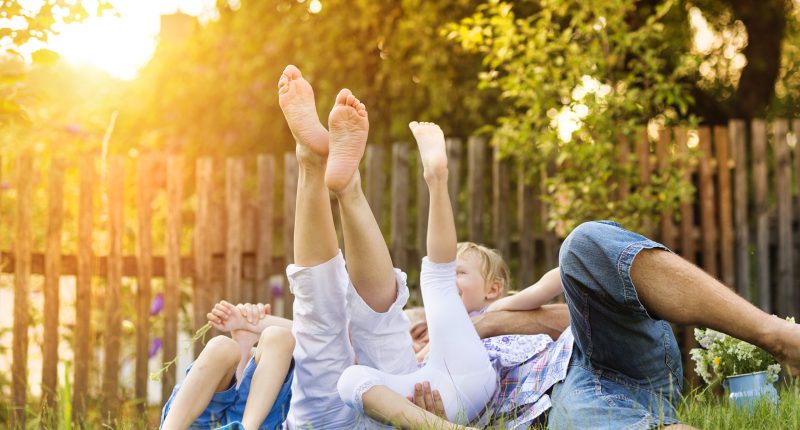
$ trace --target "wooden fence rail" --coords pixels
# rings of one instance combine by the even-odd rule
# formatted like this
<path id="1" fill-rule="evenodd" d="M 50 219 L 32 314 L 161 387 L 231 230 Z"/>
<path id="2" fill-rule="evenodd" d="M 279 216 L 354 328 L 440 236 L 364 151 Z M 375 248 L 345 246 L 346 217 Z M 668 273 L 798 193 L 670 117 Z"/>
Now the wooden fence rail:
<path id="1" fill-rule="evenodd" d="M 216 300 L 272 302 L 274 311 L 290 317 L 292 301 L 286 286 L 275 289 L 268 281 L 292 261 L 293 225 L 298 169 L 294 154 L 258 156 L 255 160 L 199 158 L 193 162 L 181 156 L 142 155 L 134 160 L 115 157 L 99 160 L 89 154 L 72 163 L 56 158 L 46 165 L 35 164 L 30 153 L 14 159 L 15 212 L 0 213 L 3 226 L 15 226 L 12 243 L 0 243 L 0 272 L 14 284 L 12 375 L 13 424 L 24 424 L 23 408 L 29 391 L 28 360 L 32 275 L 44 275 L 44 297 L 42 395 L 48 407 L 55 407 L 58 381 L 60 308 L 59 285 L 63 276 L 76 276 L 72 379 L 73 415 L 78 422 L 85 417 L 89 393 L 102 392 L 104 416 L 111 422 L 121 411 L 120 370 L 123 320 L 135 321 L 135 379 L 132 390 L 143 415 L 148 385 L 148 350 L 153 336 L 163 337 L 163 361 L 171 361 L 177 354 L 181 286 L 190 284 L 190 325 L 196 329 L 205 324 L 205 314 Z M 697 188 L 696 199 L 684 202 L 675 213 L 667 211 L 643 229 L 765 310 L 783 315 L 800 315 L 800 274 L 795 270 L 800 252 L 800 147 L 797 142 L 800 121 L 732 121 L 727 127 L 663 130 L 652 143 L 644 132 L 631 141 L 619 139 L 619 160 L 632 161 L 643 184 L 651 183 L 654 174 L 672 169 L 673 154 L 696 153 L 698 162 L 685 173 Z M 471 138 L 466 142 L 448 138 L 452 203 L 463 239 L 486 243 L 500 250 L 516 271 L 515 287 L 527 286 L 556 263 L 560 237 L 547 230 L 547 206 L 539 197 L 543 185 L 523 182 L 526 167 L 514 160 L 500 160 L 484 138 Z M 427 196 L 417 155 L 409 143 L 396 143 L 390 148 L 368 145 L 364 164 L 365 194 L 379 223 L 386 233 L 394 262 L 398 267 L 413 267 L 423 253 L 427 219 Z M 36 174 L 47 171 L 46 225 L 34 225 Z M 152 334 L 150 308 L 157 279 L 163 279 L 163 333 Z M 173 366 L 162 379 L 162 401 L 167 400 L 178 372 Z M 102 379 L 89 377 L 96 349 L 103 348 Z M 75 255 L 65 254 L 62 238 L 74 230 Z M 685 351 L 693 342 L 690 329 L 681 336 Z M 92 314 L 102 314 L 103 327 L 93 327 Z M 77 195 L 77 204 L 65 204 L 66 195 Z M 122 314 L 126 302 L 133 303 L 133 312 Z M 558 173 L 553 164 L 542 177 Z M 122 288 L 126 277 L 136 288 Z M 44 243 L 44 252 L 34 249 L 34 243 Z M 67 181 L 78 173 L 77 184 Z M 620 196 L 631 191 L 623 185 Z"/>

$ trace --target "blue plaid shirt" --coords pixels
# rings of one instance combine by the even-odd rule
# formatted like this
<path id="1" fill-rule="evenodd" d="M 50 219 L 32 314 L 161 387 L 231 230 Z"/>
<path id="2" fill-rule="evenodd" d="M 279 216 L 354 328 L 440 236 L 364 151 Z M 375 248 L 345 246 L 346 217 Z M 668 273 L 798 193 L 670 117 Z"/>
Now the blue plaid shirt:
<path id="1" fill-rule="evenodd" d="M 485 411 L 473 424 L 478 427 L 503 427 L 512 429 L 527 428 L 544 412 L 551 407 L 550 397 L 546 392 L 554 385 L 565 378 L 572 351 L 574 339 L 569 326 L 555 342 L 547 335 L 528 336 L 524 335 L 501 336 L 484 339 L 484 343 L 498 376 L 498 386 Z"/>

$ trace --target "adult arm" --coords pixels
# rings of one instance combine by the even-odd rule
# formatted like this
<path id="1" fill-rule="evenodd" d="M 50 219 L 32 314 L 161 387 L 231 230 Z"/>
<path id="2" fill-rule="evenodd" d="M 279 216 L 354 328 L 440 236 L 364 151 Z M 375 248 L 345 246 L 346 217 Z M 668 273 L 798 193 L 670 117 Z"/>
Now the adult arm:
<path id="1" fill-rule="evenodd" d="M 546 334 L 556 340 L 569 325 L 569 315 L 566 304 L 549 304 L 535 309 L 523 311 L 502 311 L 486 312 L 471 318 L 480 337 L 485 338 L 504 335 L 517 334 L 527 335 Z"/>

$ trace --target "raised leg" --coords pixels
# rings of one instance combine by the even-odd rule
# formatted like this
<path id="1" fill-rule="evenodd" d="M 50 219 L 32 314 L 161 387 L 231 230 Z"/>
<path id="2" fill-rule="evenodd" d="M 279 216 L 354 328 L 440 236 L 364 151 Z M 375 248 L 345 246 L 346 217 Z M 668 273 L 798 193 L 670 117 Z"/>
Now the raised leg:
<path id="1" fill-rule="evenodd" d="M 281 414 L 282 411 L 275 409 L 275 403 L 290 368 L 295 341 L 290 330 L 279 327 L 269 327 L 262 332 L 254 358 L 257 366 L 250 382 L 250 388 L 242 419 L 242 424 L 246 430 L 258 429 L 271 413 Z"/>

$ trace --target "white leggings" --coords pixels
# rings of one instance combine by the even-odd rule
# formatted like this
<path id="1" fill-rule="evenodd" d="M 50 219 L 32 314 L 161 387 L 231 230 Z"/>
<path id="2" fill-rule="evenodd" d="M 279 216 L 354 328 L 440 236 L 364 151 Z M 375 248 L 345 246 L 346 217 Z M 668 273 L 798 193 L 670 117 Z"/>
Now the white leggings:
<path id="1" fill-rule="evenodd" d="M 438 264 L 430 262 L 426 257 L 422 261 L 421 278 L 421 289 L 426 314 L 430 344 L 430 352 L 426 364 L 415 372 L 403 375 L 393 375 L 365 366 L 352 366 L 346 369 L 339 379 L 337 387 L 343 403 L 363 412 L 362 395 L 373 386 L 382 385 L 404 396 L 413 396 L 414 384 L 429 380 L 432 389 L 440 391 L 448 421 L 465 424 L 477 416 L 484 408 L 497 387 L 496 372 L 491 364 L 486 350 L 475 329 L 460 297 L 456 284 L 456 262 Z"/>

